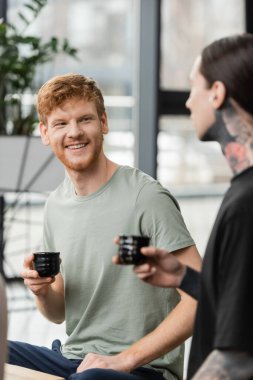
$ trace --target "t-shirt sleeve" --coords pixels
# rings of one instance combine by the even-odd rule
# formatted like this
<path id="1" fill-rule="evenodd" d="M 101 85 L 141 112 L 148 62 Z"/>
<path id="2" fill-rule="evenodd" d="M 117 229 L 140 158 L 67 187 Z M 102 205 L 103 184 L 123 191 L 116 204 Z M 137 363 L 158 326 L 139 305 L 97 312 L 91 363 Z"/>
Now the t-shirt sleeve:
<path id="1" fill-rule="evenodd" d="M 159 248 L 167 249 L 170 252 L 193 245 L 195 244 L 185 224 L 177 202 L 170 193 L 170 192 L 165 189 L 158 183 L 149 183 L 142 187 L 139 193 L 136 203 L 136 212 L 139 213 L 140 229 L 143 235 L 148 235 L 151 239 L 151 244 Z"/>
<path id="2" fill-rule="evenodd" d="M 253 214 L 249 215 L 242 214 L 230 219 L 224 226 L 222 233 L 222 245 L 221 249 L 222 255 L 219 259 L 219 277 L 218 281 L 219 287 L 217 290 L 218 294 L 218 303 L 216 332 L 214 344 L 216 348 L 224 349 L 229 348 L 249 351 L 253 351 L 252 345 L 253 339 L 253 309 L 251 304 L 253 299 L 253 284 L 252 279 L 253 257 L 253 237 L 252 222 Z"/>

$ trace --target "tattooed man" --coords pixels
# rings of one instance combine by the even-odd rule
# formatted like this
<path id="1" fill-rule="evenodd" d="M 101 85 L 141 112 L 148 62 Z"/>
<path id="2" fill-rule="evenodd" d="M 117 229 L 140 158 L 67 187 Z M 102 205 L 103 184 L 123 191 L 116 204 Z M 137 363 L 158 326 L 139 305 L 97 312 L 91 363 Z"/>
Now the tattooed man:
<path id="1" fill-rule="evenodd" d="M 191 114 L 198 138 L 203 141 L 218 141 L 233 173 L 230 187 L 226 193 L 213 228 L 206 250 L 201 274 L 182 264 L 174 256 L 163 250 L 152 247 L 143 248 L 143 252 L 147 257 L 147 263 L 134 268 L 138 277 L 151 284 L 164 287 L 179 287 L 199 300 L 188 368 L 188 379 L 201 380 L 227 379 L 234 380 L 253 379 L 253 313 L 252 309 L 253 291 L 252 271 L 253 267 L 253 35 L 245 34 L 224 38 L 216 41 L 205 48 L 195 62 L 190 76 L 191 82 L 191 92 L 186 104 Z M 116 257 L 113 261 L 118 262 Z"/>

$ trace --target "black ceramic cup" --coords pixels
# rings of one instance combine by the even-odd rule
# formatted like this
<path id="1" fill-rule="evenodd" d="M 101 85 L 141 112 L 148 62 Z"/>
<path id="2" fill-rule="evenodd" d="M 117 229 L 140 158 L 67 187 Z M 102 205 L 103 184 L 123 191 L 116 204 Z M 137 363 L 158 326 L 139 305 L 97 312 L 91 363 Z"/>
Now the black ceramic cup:
<path id="1" fill-rule="evenodd" d="M 119 248 L 118 252 L 121 264 L 132 265 L 137 265 L 142 263 L 145 262 L 145 257 L 140 251 L 141 248 L 149 245 L 150 241 L 149 237 L 145 236 L 127 235 L 120 235 L 119 238 Z"/>
<path id="2" fill-rule="evenodd" d="M 60 267 L 60 252 L 35 252 L 34 254 L 33 252 L 34 258 L 33 265 L 34 269 L 38 272 L 40 277 L 52 277 L 59 273 Z"/>

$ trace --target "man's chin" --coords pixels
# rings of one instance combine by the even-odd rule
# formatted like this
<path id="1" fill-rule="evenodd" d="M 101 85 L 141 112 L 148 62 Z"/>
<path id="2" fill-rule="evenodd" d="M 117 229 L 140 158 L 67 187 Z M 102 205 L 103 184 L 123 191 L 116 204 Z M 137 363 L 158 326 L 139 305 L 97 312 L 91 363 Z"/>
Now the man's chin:
<path id="1" fill-rule="evenodd" d="M 206 138 L 206 133 L 200 132 L 202 133 L 198 132 L 200 133 L 196 133 L 198 140 L 203 141 L 207 141 Z"/>
<path id="2" fill-rule="evenodd" d="M 59 159 L 64 166 L 66 170 L 70 170 L 80 172 L 88 168 L 90 164 L 89 162 L 84 162 L 82 159 L 82 162 L 75 162 L 68 160 L 65 158 L 59 158 Z"/>
<path id="3" fill-rule="evenodd" d="M 199 140 L 203 142 L 211 142 L 216 141 L 216 136 L 214 136 L 212 128 L 210 128 L 212 127 L 208 128 L 205 132 L 200 135 L 202 136 L 199 136 Z"/>
<path id="4" fill-rule="evenodd" d="M 204 134 L 198 137 L 201 142 L 205 142 L 212 141 L 208 135 L 209 134 Z"/>

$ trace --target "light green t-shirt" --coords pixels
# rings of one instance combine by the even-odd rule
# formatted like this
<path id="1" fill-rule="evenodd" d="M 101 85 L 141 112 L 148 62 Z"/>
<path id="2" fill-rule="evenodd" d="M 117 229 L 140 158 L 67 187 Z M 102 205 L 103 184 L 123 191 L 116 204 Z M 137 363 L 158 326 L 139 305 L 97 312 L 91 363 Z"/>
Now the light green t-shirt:
<path id="1" fill-rule="evenodd" d="M 65 286 L 65 307 L 67 340 L 62 347 L 62 354 L 69 359 L 83 358 L 88 352 L 110 355 L 119 353 L 156 328 L 177 304 L 180 298 L 176 290 L 159 288 L 141 282 L 134 273 L 131 266 L 116 266 L 112 264 L 112 256 L 117 253 L 117 248 L 112 239 L 120 233 L 150 236 L 152 245 L 172 251 L 195 244 L 186 228 L 177 203 L 170 193 L 151 177 L 136 169 L 125 166 L 120 166 L 109 181 L 93 194 L 86 196 L 77 196 L 68 177 L 50 196 L 45 207 L 44 238 L 44 249 L 60 251 L 62 260 L 61 269 Z M 153 369 L 161 371 L 166 379 L 182 378 L 184 349 L 183 345 L 149 364 Z"/>

